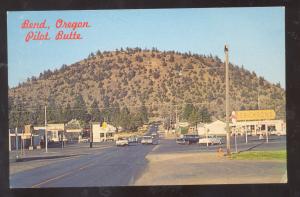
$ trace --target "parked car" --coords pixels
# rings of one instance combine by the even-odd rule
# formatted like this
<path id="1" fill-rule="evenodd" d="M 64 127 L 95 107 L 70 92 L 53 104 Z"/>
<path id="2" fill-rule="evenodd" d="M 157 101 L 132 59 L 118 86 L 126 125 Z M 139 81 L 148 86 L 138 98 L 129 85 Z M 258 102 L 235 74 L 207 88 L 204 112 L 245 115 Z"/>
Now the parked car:
<path id="1" fill-rule="evenodd" d="M 197 143 L 199 140 L 199 135 L 193 134 L 187 134 L 183 135 L 181 138 L 177 138 L 176 140 L 176 143 L 181 144 L 188 144 Z"/>
<path id="2" fill-rule="evenodd" d="M 207 145 L 205 144 L 212 145 L 219 144 L 223 144 L 223 142 L 222 138 L 218 137 L 214 135 L 208 135 L 206 139 L 206 137 L 204 138 L 199 139 L 199 144 L 202 145 Z"/>
<path id="3" fill-rule="evenodd" d="M 188 144 L 188 140 L 187 142 L 184 138 L 177 138 L 176 141 L 177 144 Z"/>
<path id="4" fill-rule="evenodd" d="M 153 133 L 151 134 L 152 138 L 157 138 L 158 134 L 157 133 Z"/>
<path id="5" fill-rule="evenodd" d="M 131 143 L 138 143 L 138 138 L 136 136 L 132 136 L 128 138 L 128 142 Z"/>
<path id="6" fill-rule="evenodd" d="M 79 141 L 80 142 L 87 143 L 91 140 L 88 138 L 81 138 Z"/>
<path id="7" fill-rule="evenodd" d="M 151 137 L 153 136 L 143 136 L 141 142 L 143 144 L 156 144 L 159 142 L 155 139 Z"/>
<path id="8" fill-rule="evenodd" d="M 118 138 L 116 142 L 116 145 L 119 146 L 124 146 L 129 144 L 129 143 L 128 139 L 124 138 Z"/>

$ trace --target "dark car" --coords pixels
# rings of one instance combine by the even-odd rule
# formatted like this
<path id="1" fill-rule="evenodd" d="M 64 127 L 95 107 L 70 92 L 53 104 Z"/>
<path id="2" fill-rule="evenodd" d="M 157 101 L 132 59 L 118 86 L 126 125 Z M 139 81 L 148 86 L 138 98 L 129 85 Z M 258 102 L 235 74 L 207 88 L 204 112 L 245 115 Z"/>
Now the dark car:
<path id="1" fill-rule="evenodd" d="M 184 135 L 182 138 L 178 138 L 176 141 L 176 143 L 181 144 L 189 144 L 198 143 L 199 139 L 199 135 L 189 134 Z"/>

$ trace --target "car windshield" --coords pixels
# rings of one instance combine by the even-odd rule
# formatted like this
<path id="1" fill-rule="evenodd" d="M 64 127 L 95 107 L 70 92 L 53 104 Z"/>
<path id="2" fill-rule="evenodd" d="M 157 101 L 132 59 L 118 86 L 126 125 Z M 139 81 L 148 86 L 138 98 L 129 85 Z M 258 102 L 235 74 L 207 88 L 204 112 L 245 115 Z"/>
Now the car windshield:
<path id="1" fill-rule="evenodd" d="M 126 138 L 118 138 L 118 140 L 126 140 Z"/>
<path id="2" fill-rule="evenodd" d="M 143 139 L 152 139 L 152 137 L 150 136 L 143 136 Z"/>

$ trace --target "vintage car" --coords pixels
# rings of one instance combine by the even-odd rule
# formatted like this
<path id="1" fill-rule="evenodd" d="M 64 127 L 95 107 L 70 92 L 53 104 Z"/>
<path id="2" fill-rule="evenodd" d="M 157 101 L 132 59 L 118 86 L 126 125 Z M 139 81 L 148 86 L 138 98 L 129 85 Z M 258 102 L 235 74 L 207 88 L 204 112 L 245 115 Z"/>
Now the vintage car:
<path id="1" fill-rule="evenodd" d="M 201 145 L 212 145 L 219 144 L 223 144 L 223 142 L 222 138 L 218 137 L 214 135 L 207 135 L 209 136 L 199 139 L 199 142 L 197 142 Z"/>
<path id="2" fill-rule="evenodd" d="M 127 139 L 123 137 L 122 138 L 118 138 L 116 141 L 116 145 L 119 146 L 124 146 L 129 144 L 129 143 L 128 139 Z"/>
<path id="3" fill-rule="evenodd" d="M 187 134 L 185 135 L 184 135 L 181 137 L 176 139 L 176 143 L 181 144 L 190 144 L 197 143 L 199 140 L 199 135 Z"/>

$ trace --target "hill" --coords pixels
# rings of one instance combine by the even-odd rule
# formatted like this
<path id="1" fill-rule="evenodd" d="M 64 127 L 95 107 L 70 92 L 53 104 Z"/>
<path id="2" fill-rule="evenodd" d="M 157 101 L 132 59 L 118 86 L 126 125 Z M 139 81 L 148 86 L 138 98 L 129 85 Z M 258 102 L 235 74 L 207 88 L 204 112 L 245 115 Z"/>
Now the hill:
<path id="1" fill-rule="evenodd" d="M 137 48 L 122 49 L 117 50 L 91 53 L 86 59 L 70 65 L 62 65 L 60 69 L 45 71 L 38 76 L 33 76 L 17 86 L 9 90 L 10 127 L 27 123 L 42 124 L 44 117 L 43 109 L 46 102 L 49 115 L 47 119 L 51 122 L 65 122 L 73 118 L 77 118 L 85 122 L 102 119 L 122 125 L 131 121 L 135 122 L 135 127 L 146 121 L 150 117 L 158 117 L 173 120 L 177 111 L 180 119 L 190 119 L 191 113 L 202 114 L 202 117 L 197 114 L 196 120 L 203 121 L 204 112 L 208 119 L 215 118 L 224 119 L 225 113 L 225 72 L 224 63 L 216 56 L 209 56 L 171 51 L 160 51 L 155 48 L 150 50 Z M 251 72 L 240 66 L 230 64 L 230 110 L 257 109 L 275 109 L 278 118 L 285 118 L 285 90 L 278 84 L 273 84 L 261 77 L 257 76 L 255 72 Z"/>

